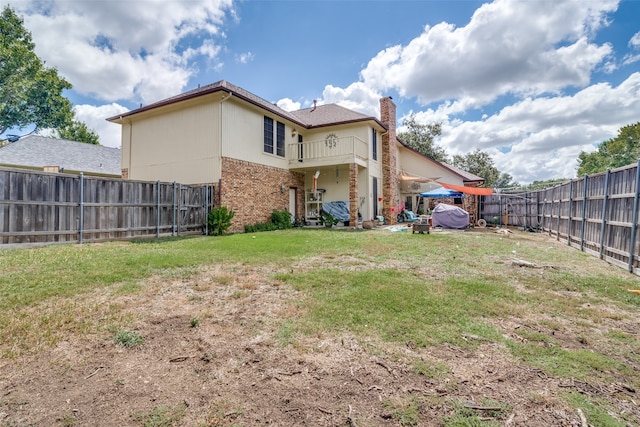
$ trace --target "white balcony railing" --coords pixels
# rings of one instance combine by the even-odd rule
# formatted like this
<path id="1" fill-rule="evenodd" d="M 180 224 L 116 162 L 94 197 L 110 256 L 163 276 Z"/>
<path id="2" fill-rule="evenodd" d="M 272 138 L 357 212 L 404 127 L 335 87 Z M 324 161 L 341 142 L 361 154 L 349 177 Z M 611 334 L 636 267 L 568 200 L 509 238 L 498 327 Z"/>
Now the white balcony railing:
<path id="1" fill-rule="evenodd" d="M 349 137 L 334 138 L 289 144 L 289 162 L 293 165 L 294 163 L 311 164 L 320 164 L 335 163 L 335 164 L 364 162 L 368 159 L 369 146 L 366 142 L 354 136 L 347 136 Z"/>

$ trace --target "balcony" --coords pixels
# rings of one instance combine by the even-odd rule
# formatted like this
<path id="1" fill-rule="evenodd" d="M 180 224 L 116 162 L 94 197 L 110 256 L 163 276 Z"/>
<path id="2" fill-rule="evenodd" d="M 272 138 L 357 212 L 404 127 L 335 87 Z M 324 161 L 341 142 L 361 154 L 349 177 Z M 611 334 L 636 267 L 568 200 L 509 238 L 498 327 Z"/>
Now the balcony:
<path id="1" fill-rule="evenodd" d="M 363 166 L 367 166 L 369 150 L 368 143 L 354 136 L 337 138 L 337 137 L 320 140 L 289 144 L 288 148 L 290 169 L 299 169 L 324 166 L 355 163 Z"/>

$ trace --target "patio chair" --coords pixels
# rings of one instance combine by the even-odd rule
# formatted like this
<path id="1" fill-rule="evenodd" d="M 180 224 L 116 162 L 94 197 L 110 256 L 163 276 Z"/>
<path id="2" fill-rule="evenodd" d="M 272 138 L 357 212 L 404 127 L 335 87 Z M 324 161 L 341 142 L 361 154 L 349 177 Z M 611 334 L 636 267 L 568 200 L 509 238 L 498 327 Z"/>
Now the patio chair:
<path id="1" fill-rule="evenodd" d="M 420 221 L 420 218 L 413 212 L 409 210 L 403 210 L 403 211 L 399 213 L 397 217 L 397 221 L 401 223 L 404 222 L 409 222 L 411 223 Z"/>

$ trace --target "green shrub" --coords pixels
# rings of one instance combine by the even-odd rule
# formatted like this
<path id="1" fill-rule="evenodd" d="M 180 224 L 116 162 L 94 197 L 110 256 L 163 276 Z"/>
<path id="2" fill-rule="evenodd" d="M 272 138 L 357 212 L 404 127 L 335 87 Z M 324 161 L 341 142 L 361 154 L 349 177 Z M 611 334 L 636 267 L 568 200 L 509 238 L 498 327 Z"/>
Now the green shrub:
<path id="1" fill-rule="evenodd" d="M 291 218 L 291 214 L 287 211 L 283 211 L 273 210 L 271 217 L 271 221 L 276 227 L 276 229 L 288 229 L 292 227 Z"/>
<path id="2" fill-rule="evenodd" d="M 271 222 L 267 222 L 263 223 L 260 223 L 252 225 L 245 225 L 244 227 L 245 233 L 250 233 L 268 231 L 273 231 L 277 229 L 275 224 Z"/>
<path id="3" fill-rule="evenodd" d="M 319 223 L 324 226 L 330 228 L 334 225 L 335 225 L 340 221 L 327 212 L 322 211 L 321 215 L 319 219 Z"/>
<path id="4" fill-rule="evenodd" d="M 210 235 L 219 236 L 225 234 L 227 229 L 231 226 L 231 220 L 235 214 L 232 210 L 228 210 L 226 206 L 221 206 L 214 209 L 209 213 L 208 218 L 208 232 Z"/>
<path id="5" fill-rule="evenodd" d="M 249 233 L 269 231 L 288 229 L 292 228 L 291 218 L 291 214 L 287 211 L 281 211 L 273 210 L 270 220 L 266 222 L 249 225 L 245 225 L 244 228 L 245 233 Z"/>
<path id="6" fill-rule="evenodd" d="M 129 348 L 135 347 L 144 344 L 144 338 L 138 333 L 134 331 L 122 330 L 116 334 L 115 338 L 115 342 L 120 345 L 124 347 Z"/>

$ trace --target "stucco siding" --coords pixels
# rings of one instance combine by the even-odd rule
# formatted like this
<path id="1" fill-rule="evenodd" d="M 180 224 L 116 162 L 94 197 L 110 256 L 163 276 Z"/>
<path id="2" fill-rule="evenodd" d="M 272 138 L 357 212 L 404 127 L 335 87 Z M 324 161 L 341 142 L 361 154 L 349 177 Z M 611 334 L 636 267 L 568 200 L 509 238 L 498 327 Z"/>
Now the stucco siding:
<path id="1" fill-rule="evenodd" d="M 140 117 L 131 123 L 123 125 L 123 167 L 128 164 L 129 179 L 175 181 L 186 184 L 216 182 L 220 177 L 220 159 L 219 102 L 199 102 L 184 106 L 180 109 L 175 109 Z"/>
<path id="2" fill-rule="evenodd" d="M 434 161 L 431 161 L 418 154 L 406 149 L 400 149 L 398 155 L 399 153 L 398 171 L 403 171 L 408 175 L 425 178 L 436 179 L 439 181 L 456 185 L 464 185 L 462 178 L 454 174 Z"/>
<path id="3" fill-rule="evenodd" d="M 223 156 L 227 157 L 284 169 L 288 169 L 287 145 L 292 142 L 292 127 L 286 123 L 283 119 L 271 114 L 266 114 L 262 111 L 253 108 L 249 108 L 232 97 L 222 104 L 223 126 Z M 275 129 L 277 121 L 285 124 L 285 158 L 264 152 L 264 115 L 273 119 Z M 274 145 L 275 143 L 275 132 L 274 134 Z"/>

